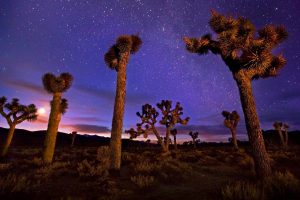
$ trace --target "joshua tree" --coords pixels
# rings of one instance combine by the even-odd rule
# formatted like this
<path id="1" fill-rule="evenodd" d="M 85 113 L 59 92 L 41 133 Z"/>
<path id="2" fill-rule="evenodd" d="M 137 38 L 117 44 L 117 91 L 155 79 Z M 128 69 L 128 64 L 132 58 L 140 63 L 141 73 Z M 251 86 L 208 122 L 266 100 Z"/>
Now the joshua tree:
<path id="1" fill-rule="evenodd" d="M 0 113 L 6 120 L 9 126 L 9 131 L 2 149 L 1 153 L 1 157 L 5 157 L 8 151 L 8 149 L 10 145 L 13 138 L 14 133 L 16 125 L 21 123 L 26 120 L 29 121 L 33 121 L 37 119 L 37 110 L 35 105 L 33 104 L 27 105 L 29 106 L 22 105 L 19 103 L 19 99 L 15 99 L 17 98 L 12 99 L 11 103 L 7 103 L 6 101 L 7 101 L 6 97 L 1 97 L 0 100 Z M 4 111 L 6 110 L 7 112 Z"/>
<path id="2" fill-rule="evenodd" d="M 227 111 L 223 111 L 222 114 L 223 115 L 225 119 L 224 120 L 224 125 L 228 128 L 230 129 L 232 136 L 232 142 L 234 146 L 235 149 L 238 150 L 237 135 L 236 137 L 237 133 L 236 129 L 238 124 L 240 117 L 236 111 L 231 112 L 231 113 Z"/>
<path id="3" fill-rule="evenodd" d="M 198 137 L 199 133 L 198 132 L 194 132 L 190 131 L 189 134 L 191 136 L 193 144 L 193 147 L 196 148 L 196 140 Z"/>
<path id="4" fill-rule="evenodd" d="M 163 139 L 160 135 L 160 134 L 156 128 L 157 118 L 159 115 L 159 114 L 154 107 L 153 108 L 150 104 L 146 104 L 142 106 L 142 112 L 137 112 L 136 115 L 141 119 L 141 123 L 137 123 L 137 130 L 135 131 L 136 130 L 132 128 L 129 130 L 125 131 L 125 132 L 130 134 L 130 138 L 135 138 L 139 136 L 139 135 L 143 135 L 146 139 L 151 131 L 156 137 L 158 141 L 158 142 L 161 146 L 163 151 L 166 151 L 166 148 L 164 144 Z"/>
<path id="5" fill-rule="evenodd" d="M 271 169 L 269 157 L 266 150 L 261 130 L 252 89 L 251 80 L 276 76 L 278 71 L 287 63 L 283 55 L 273 55 L 272 51 L 276 46 L 287 38 L 287 32 L 283 26 L 268 25 L 258 31 L 256 36 L 254 25 L 247 19 L 243 17 L 234 18 L 230 16 L 225 16 L 213 11 L 209 24 L 212 29 L 217 35 L 217 40 L 214 40 L 210 34 L 206 34 L 200 38 L 192 38 L 184 37 L 184 41 L 189 52 L 201 55 L 206 54 L 210 51 L 215 54 L 219 54 L 232 73 L 234 79 L 239 89 L 240 97 L 245 119 L 248 134 L 255 163 L 256 174 L 263 179 L 271 174 Z"/>
<path id="6" fill-rule="evenodd" d="M 173 134 L 174 142 L 174 149 L 177 150 L 177 139 L 176 141 L 177 137 L 176 139 L 177 132 L 177 129 L 172 129 L 170 132 L 172 136 Z"/>
<path id="7" fill-rule="evenodd" d="M 75 140 L 77 133 L 78 132 L 74 131 L 71 133 L 72 137 L 71 147 L 75 146 L 74 145 Z"/>
<path id="8" fill-rule="evenodd" d="M 49 93 L 53 94 L 53 99 L 50 104 L 51 106 L 51 110 L 48 122 L 48 126 L 46 136 L 44 143 L 43 156 L 43 163 L 52 163 L 55 148 L 56 140 L 59 124 L 61 119 L 61 115 L 65 113 L 68 107 L 68 103 L 66 99 L 62 99 L 62 93 L 67 91 L 71 87 L 73 79 L 72 75 L 68 73 L 63 73 L 56 77 L 56 76 L 50 73 L 46 73 L 42 79 L 45 90 Z"/>
<path id="9" fill-rule="evenodd" d="M 104 57 L 105 62 L 108 66 L 110 68 L 117 71 L 117 82 L 114 109 L 112 123 L 112 127 L 110 145 L 110 168 L 113 170 L 119 170 L 121 163 L 121 139 L 123 123 L 124 112 L 126 91 L 126 70 L 130 55 L 136 53 L 139 49 L 142 43 L 140 37 L 136 35 L 122 35 L 117 39 L 116 43 L 112 46 L 110 48 Z"/>
<path id="10" fill-rule="evenodd" d="M 157 107 L 161 110 L 162 115 L 162 119 L 160 120 L 160 124 L 164 125 L 166 128 L 166 149 L 168 152 L 169 146 L 169 140 L 171 132 L 170 134 L 171 129 L 178 123 L 179 124 L 186 125 L 188 122 L 190 118 L 188 117 L 184 119 L 181 118 L 181 115 L 183 115 L 182 108 L 179 102 L 177 102 L 175 107 L 176 108 L 172 109 L 172 101 L 168 100 L 162 100 L 161 103 L 157 103 Z"/>
<path id="11" fill-rule="evenodd" d="M 282 131 L 283 123 L 281 122 L 275 122 L 273 125 L 279 136 L 281 145 L 283 146 L 281 147 L 285 147 L 285 140 L 283 136 Z"/>
<path id="12" fill-rule="evenodd" d="M 285 146 L 287 149 L 288 143 L 288 133 L 289 125 L 285 123 L 283 125 L 283 130 L 285 134 Z"/>

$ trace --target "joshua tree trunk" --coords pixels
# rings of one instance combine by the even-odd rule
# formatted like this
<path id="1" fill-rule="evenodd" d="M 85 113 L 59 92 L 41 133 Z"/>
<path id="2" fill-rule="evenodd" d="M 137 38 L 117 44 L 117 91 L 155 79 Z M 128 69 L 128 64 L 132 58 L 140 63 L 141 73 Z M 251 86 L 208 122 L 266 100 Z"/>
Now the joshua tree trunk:
<path id="1" fill-rule="evenodd" d="M 46 163 L 50 163 L 52 162 L 55 149 L 56 139 L 59 125 L 61 118 L 62 113 L 61 112 L 61 99 L 62 93 L 54 93 L 53 96 L 53 98 L 51 106 L 51 110 L 48 122 L 48 127 L 45 140 L 43 154 L 43 162 Z"/>
<path id="2" fill-rule="evenodd" d="M 163 153 L 164 152 L 168 151 L 166 150 L 166 146 L 163 141 L 158 132 L 154 126 L 152 126 L 153 132 L 158 140 L 158 143 L 161 145 Z"/>
<path id="3" fill-rule="evenodd" d="M 76 135 L 72 135 L 72 138 L 71 147 L 75 146 L 74 145 L 74 143 Z"/>
<path id="4" fill-rule="evenodd" d="M 233 74 L 238 86 L 243 110 L 244 114 L 247 131 L 250 143 L 255 164 L 255 168 L 257 176 L 263 179 L 269 175 L 271 175 L 271 169 L 269 157 L 265 147 L 264 140 L 262 134 L 256 109 L 256 107 L 252 90 L 251 81 L 244 73 L 242 69 L 240 71 Z"/>
<path id="5" fill-rule="evenodd" d="M 193 148 L 196 149 L 196 144 L 195 139 L 191 139 L 193 140 Z"/>
<path id="6" fill-rule="evenodd" d="M 288 131 L 286 129 L 285 134 L 285 146 L 287 149 L 288 145 Z"/>
<path id="7" fill-rule="evenodd" d="M 170 138 L 170 132 L 171 128 L 169 126 L 166 130 L 166 145 L 165 143 L 166 147 L 166 151 L 169 151 L 169 146 L 170 140 L 169 142 Z"/>
<path id="8" fill-rule="evenodd" d="M 3 147 L 1 154 L 1 157 L 5 157 L 8 151 L 8 149 L 11 143 L 14 133 L 16 124 L 11 124 L 10 127 L 9 131 L 4 144 Z"/>
<path id="9" fill-rule="evenodd" d="M 177 144 L 176 135 L 174 135 L 174 149 L 177 150 Z"/>
<path id="10" fill-rule="evenodd" d="M 110 169 L 113 170 L 119 170 L 121 165 L 121 141 L 123 122 L 125 104 L 126 90 L 126 67 L 129 57 L 129 52 L 124 52 L 126 53 L 122 53 L 118 69 L 117 78 L 117 83 L 115 100 L 113 117 L 112 122 L 112 126 L 110 144 Z"/>
<path id="11" fill-rule="evenodd" d="M 282 147 L 285 147 L 285 140 L 283 136 L 282 131 L 279 129 L 277 129 L 278 134 L 280 138 L 280 142 Z"/>
<path id="12" fill-rule="evenodd" d="M 236 133 L 236 129 L 232 128 L 229 130 L 231 130 L 232 136 L 232 142 L 235 150 L 238 150 L 239 149 L 238 146 Z"/>

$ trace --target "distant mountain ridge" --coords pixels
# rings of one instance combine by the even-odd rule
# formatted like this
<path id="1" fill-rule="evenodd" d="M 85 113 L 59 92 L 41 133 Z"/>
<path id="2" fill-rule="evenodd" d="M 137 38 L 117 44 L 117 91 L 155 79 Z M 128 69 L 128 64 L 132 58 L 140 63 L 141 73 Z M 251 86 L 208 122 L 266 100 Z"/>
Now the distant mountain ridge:
<path id="1" fill-rule="evenodd" d="M 14 137 L 12 142 L 12 146 L 22 146 L 39 147 L 43 146 L 46 130 L 34 131 L 30 131 L 22 129 L 16 129 Z M 94 147 L 106 145 L 109 145 L 110 138 L 94 135 L 81 135 L 77 134 L 75 141 L 75 146 L 85 146 Z M 58 132 L 57 139 L 57 143 L 56 143 L 58 147 L 63 147 L 70 146 L 72 138 L 71 134 L 64 133 L 62 132 Z M 270 144 L 279 144 L 279 136 L 275 130 L 268 130 L 263 132 L 264 138 L 267 145 Z M 289 145 L 300 145 L 300 131 L 289 131 Z M 122 139 L 122 145 L 125 146 L 140 145 L 147 144 L 142 141 L 135 141 L 127 139 Z M 2 145 L 5 139 L 8 129 L 0 127 L 0 145 Z M 248 142 L 243 142 L 246 143 Z"/>

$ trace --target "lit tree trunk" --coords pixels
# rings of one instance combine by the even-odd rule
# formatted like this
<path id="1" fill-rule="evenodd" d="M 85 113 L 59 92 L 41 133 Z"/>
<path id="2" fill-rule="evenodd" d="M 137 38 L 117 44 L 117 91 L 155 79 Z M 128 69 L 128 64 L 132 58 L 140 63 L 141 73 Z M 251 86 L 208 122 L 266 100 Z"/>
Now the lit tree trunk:
<path id="1" fill-rule="evenodd" d="M 177 150 L 177 144 L 176 135 L 174 135 L 174 149 Z"/>
<path id="2" fill-rule="evenodd" d="M 3 147 L 1 154 L 1 157 L 5 157 L 8 151 L 8 149 L 11 143 L 14 133 L 16 124 L 11 124 L 9 130 L 9 131 L 4 144 Z"/>
<path id="3" fill-rule="evenodd" d="M 166 130 L 166 151 L 169 151 L 170 135 L 170 129 L 172 128 L 168 127 Z"/>
<path id="4" fill-rule="evenodd" d="M 288 145 L 288 132 L 289 131 L 285 130 L 285 146 L 287 149 Z"/>
<path id="5" fill-rule="evenodd" d="M 282 131 L 279 129 L 277 129 L 278 134 L 280 138 L 280 142 L 282 147 L 285 147 L 285 140 L 283 136 Z"/>
<path id="6" fill-rule="evenodd" d="M 235 150 L 238 150 L 239 149 L 238 146 L 236 133 L 236 129 L 232 128 L 229 130 L 231 130 L 232 136 L 232 142 Z"/>
<path id="7" fill-rule="evenodd" d="M 247 131 L 250 143 L 255 164 L 255 168 L 257 176 L 263 179 L 271 174 L 271 169 L 269 157 L 265 147 L 264 141 L 261 130 L 258 116 L 257 114 L 255 102 L 252 90 L 251 81 L 244 73 L 242 69 L 238 72 L 233 74 L 238 86 L 240 95 L 241 102 L 244 114 Z"/>
<path id="8" fill-rule="evenodd" d="M 72 140 L 71 147 L 75 146 L 74 145 L 76 135 L 72 135 Z"/>
<path id="9" fill-rule="evenodd" d="M 164 143 L 162 139 L 154 126 L 152 126 L 153 132 L 158 140 L 158 142 L 161 146 L 162 147 L 162 151 L 164 152 L 168 151 L 166 149 L 166 145 L 164 145 Z"/>
<path id="10" fill-rule="evenodd" d="M 51 110 L 48 122 L 48 127 L 44 144 L 43 155 L 43 162 L 46 163 L 50 163 L 52 162 L 55 149 L 56 139 L 59 125 L 61 118 L 62 113 L 61 112 L 61 99 L 62 93 L 54 93 L 53 96 L 53 98 L 51 106 Z"/>
<path id="11" fill-rule="evenodd" d="M 129 56 L 129 52 L 124 52 L 126 53 L 122 53 L 119 65 L 118 67 L 117 80 L 116 94 L 115 99 L 114 110 L 112 122 L 112 126 L 110 144 L 110 169 L 115 170 L 120 170 L 121 162 L 121 142 L 123 122 L 125 104 L 126 90 L 126 67 L 128 60 Z"/>

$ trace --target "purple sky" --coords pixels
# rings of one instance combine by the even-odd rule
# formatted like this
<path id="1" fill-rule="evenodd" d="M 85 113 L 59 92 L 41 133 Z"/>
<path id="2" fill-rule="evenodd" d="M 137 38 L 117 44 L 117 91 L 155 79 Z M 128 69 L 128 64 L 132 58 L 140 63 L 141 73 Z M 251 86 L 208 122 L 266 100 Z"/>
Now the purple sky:
<path id="1" fill-rule="evenodd" d="M 300 26 L 300 1 L 289 0 L 281 1 L 253 1 L 221 1 L 123 0 L 115 1 L 93 0 L 87 1 L 65 0 L 22 1 L 14 0 L 1 0 L 0 5 L 0 96 L 6 96 L 10 99 L 17 96 L 23 104 L 35 103 L 39 108 L 44 107 L 47 111 L 34 123 L 23 123 L 18 127 L 34 130 L 47 128 L 47 118 L 51 96 L 42 89 L 41 76 L 48 71 L 53 73 L 70 72 L 74 77 L 74 83 L 71 89 L 63 95 L 69 100 L 69 110 L 63 117 L 60 130 L 69 131 L 77 130 L 82 133 L 108 133 L 111 126 L 115 89 L 116 73 L 104 65 L 103 55 L 121 34 L 139 34 L 143 41 L 143 45 L 139 52 L 131 57 L 128 66 L 127 99 L 124 125 L 125 129 L 133 127 L 138 120 L 135 113 L 141 109 L 141 105 L 145 103 L 155 104 L 164 98 L 181 102 L 184 109 L 184 116 L 190 116 L 191 120 L 188 127 L 181 128 L 183 133 L 193 130 L 200 130 L 200 139 L 209 141 L 226 140 L 230 135 L 228 130 L 223 127 L 222 110 L 236 110 L 242 115 L 237 87 L 228 69 L 219 57 L 214 55 L 199 56 L 188 53 L 182 40 L 183 35 L 198 37 L 211 31 L 208 26 L 211 8 L 225 14 L 241 15 L 250 18 L 259 29 L 266 24 L 284 24 L 289 34 L 288 40 L 276 49 L 276 52 L 283 52 L 288 62 L 278 77 L 252 82 L 262 129 L 270 129 L 275 119 L 289 123 L 292 129 L 300 129 L 300 44 L 299 40 Z M 240 138 L 246 138 L 243 118 L 239 124 Z M 5 119 L 0 119 L 0 125 L 6 127 Z M 182 135 L 183 139 L 190 137 Z"/>

